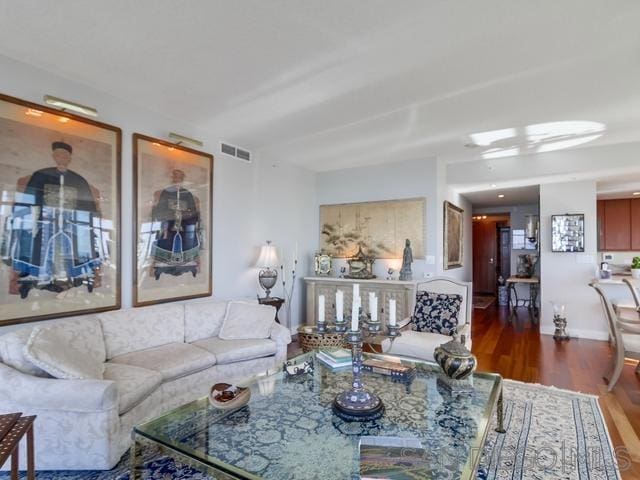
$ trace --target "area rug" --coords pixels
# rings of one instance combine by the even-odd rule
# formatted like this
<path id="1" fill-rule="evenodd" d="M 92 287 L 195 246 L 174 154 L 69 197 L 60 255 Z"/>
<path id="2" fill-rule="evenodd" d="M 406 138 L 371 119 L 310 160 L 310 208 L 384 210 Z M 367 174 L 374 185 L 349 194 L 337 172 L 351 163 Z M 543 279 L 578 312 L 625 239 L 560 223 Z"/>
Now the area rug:
<path id="1" fill-rule="evenodd" d="M 473 298 L 473 308 L 484 309 L 482 310 L 489 308 L 496 301 L 496 297 L 492 296 L 474 295 Z"/>
<path id="2" fill-rule="evenodd" d="M 587 480 L 619 480 L 618 460 L 621 468 L 628 464 L 628 456 L 624 450 L 612 448 L 607 429 L 597 401 L 597 397 L 543 386 L 505 380 L 504 386 L 505 426 L 507 433 L 503 435 L 495 434 L 495 418 L 484 448 L 476 478 L 480 480 Z M 156 450 L 149 448 L 143 451 L 145 469 L 143 478 L 150 480 L 167 480 L 171 479 L 208 480 L 213 479 L 166 456 L 160 456 Z M 116 468 L 107 472 L 37 472 L 37 480 L 128 480 L 128 457 L 126 454 Z M 0 479 L 9 480 L 8 473 L 0 473 Z M 292 480 L 305 480 L 300 476 Z"/>

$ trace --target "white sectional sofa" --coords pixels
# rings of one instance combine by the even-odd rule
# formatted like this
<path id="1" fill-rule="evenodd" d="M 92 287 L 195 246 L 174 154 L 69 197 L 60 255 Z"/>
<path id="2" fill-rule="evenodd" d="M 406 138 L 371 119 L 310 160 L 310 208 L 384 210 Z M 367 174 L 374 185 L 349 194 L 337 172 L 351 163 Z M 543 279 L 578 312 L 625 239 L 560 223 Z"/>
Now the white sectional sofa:
<path id="1" fill-rule="evenodd" d="M 222 339 L 218 336 L 227 314 L 228 302 L 210 301 L 169 304 L 89 315 L 49 323 L 45 326 L 73 350 L 100 362 L 104 371 L 101 379 L 57 379 L 38 367 L 24 355 L 26 347 L 36 326 L 13 331 L 0 337 L 0 412 L 19 412 L 38 415 L 35 425 L 36 465 L 38 470 L 85 470 L 113 468 L 129 446 L 131 430 L 134 425 L 207 394 L 212 384 L 222 381 L 233 382 L 277 366 L 286 359 L 287 345 L 291 340 L 289 330 L 273 321 L 267 328 L 266 338 Z M 273 308 L 255 305 L 259 308 Z"/>

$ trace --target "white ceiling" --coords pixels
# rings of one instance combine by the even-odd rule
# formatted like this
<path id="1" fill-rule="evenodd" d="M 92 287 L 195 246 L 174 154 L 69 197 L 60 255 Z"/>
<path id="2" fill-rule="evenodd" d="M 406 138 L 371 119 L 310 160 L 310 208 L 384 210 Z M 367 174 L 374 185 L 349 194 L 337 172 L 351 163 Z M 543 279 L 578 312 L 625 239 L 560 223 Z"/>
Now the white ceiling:
<path id="1" fill-rule="evenodd" d="M 539 203 L 539 185 L 513 188 L 498 188 L 477 192 L 465 193 L 464 195 L 472 204 L 474 209 L 494 207 L 505 207 L 505 210 L 512 206 L 534 204 Z M 498 197 L 499 193 L 505 196 L 502 198 Z"/>
<path id="2" fill-rule="evenodd" d="M 640 3 L 636 0 L 541 0 L 534 2 L 508 0 L 460 1 L 422 0 L 320 0 L 305 2 L 293 0 L 189 0 L 113 0 L 93 3 L 82 0 L 0 0 L 0 54 L 29 63 L 166 115 L 215 132 L 220 138 L 277 159 L 320 170 L 436 156 L 452 161 L 480 159 L 481 149 L 464 148 L 470 134 L 513 127 L 522 133 L 526 125 L 560 121 L 590 121 L 605 124 L 605 134 L 581 147 L 640 140 Z M 527 142 L 519 133 L 513 144 Z"/>
<path id="3" fill-rule="evenodd" d="M 640 192 L 640 173 L 635 174 L 629 174 L 622 176 L 617 176 L 609 177 L 599 180 L 597 183 L 598 199 L 604 199 L 629 198 L 640 198 L 640 195 L 633 195 L 634 192 Z"/>

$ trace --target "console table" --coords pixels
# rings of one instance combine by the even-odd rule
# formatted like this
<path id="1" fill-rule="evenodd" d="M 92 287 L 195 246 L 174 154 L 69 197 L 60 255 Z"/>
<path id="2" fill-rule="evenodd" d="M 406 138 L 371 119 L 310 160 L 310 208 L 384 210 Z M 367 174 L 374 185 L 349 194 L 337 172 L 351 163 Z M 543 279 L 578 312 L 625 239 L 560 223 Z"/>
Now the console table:
<path id="1" fill-rule="evenodd" d="M 313 325 L 317 324 L 317 317 L 318 313 L 317 300 L 320 295 L 325 295 L 325 321 L 332 322 L 336 319 L 335 296 L 337 290 L 343 291 L 344 297 L 344 311 L 347 316 L 351 313 L 353 285 L 359 283 L 363 311 L 369 312 L 369 292 L 374 292 L 378 298 L 378 318 L 380 319 L 382 328 L 384 328 L 388 319 L 388 307 L 390 299 L 396 299 L 396 317 L 398 322 L 411 315 L 416 295 L 416 281 L 401 281 L 378 279 L 364 280 L 348 279 L 333 277 L 305 277 L 306 291 L 306 325 Z"/>
<path id="2" fill-rule="evenodd" d="M 536 322 L 538 318 L 538 314 L 537 299 L 539 291 L 539 287 L 540 281 L 538 277 L 523 278 L 512 276 L 506 280 L 509 292 L 510 320 L 516 315 L 516 307 L 527 307 L 533 321 Z M 519 298 L 516 287 L 517 284 L 524 284 L 529 286 L 529 298 Z"/>

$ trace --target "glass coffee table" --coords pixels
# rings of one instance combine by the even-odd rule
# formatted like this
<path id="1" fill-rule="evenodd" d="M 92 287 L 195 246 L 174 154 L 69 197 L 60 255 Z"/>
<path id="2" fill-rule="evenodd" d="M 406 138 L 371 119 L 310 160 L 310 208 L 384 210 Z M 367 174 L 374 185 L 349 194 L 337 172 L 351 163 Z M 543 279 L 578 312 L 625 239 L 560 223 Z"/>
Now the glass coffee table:
<path id="1" fill-rule="evenodd" d="M 335 396 L 350 386 L 352 378 L 351 369 L 333 371 L 316 359 L 313 373 L 290 378 L 281 370 L 264 373 L 243 384 L 251 387 L 251 400 L 245 407 L 232 411 L 222 411 L 211 406 L 205 397 L 134 428 L 131 458 L 132 478 L 140 478 L 139 454 L 141 446 L 149 442 L 174 458 L 218 479 L 323 479 L 359 479 L 361 474 L 360 441 L 367 443 L 374 437 L 384 445 L 376 447 L 385 456 L 385 445 L 411 445 L 409 467 L 412 476 L 396 478 L 469 479 L 474 478 L 493 412 L 498 414 L 498 431 L 502 431 L 502 379 L 499 375 L 475 372 L 472 377 L 473 393 L 453 395 L 436 383 L 441 368 L 432 363 L 413 360 L 401 360 L 417 367 L 417 375 L 410 384 L 401 383 L 381 374 L 363 373 L 365 386 L 380 396 L 386 407 L 385 415 L 376 421 L 346 422 L 335 416 L 331 407 Z M 289 362 L 301 363 L 316 356 L 314 351 L 295 357 Z M 382 461 L 373 471 L 386 471 L 390 478 L 394 478 Z M 365 354 L 365 358 L 385 359 L 385 355 Z M 365 474 L 372 465 L 369 461 L 365 467 Z"/>

